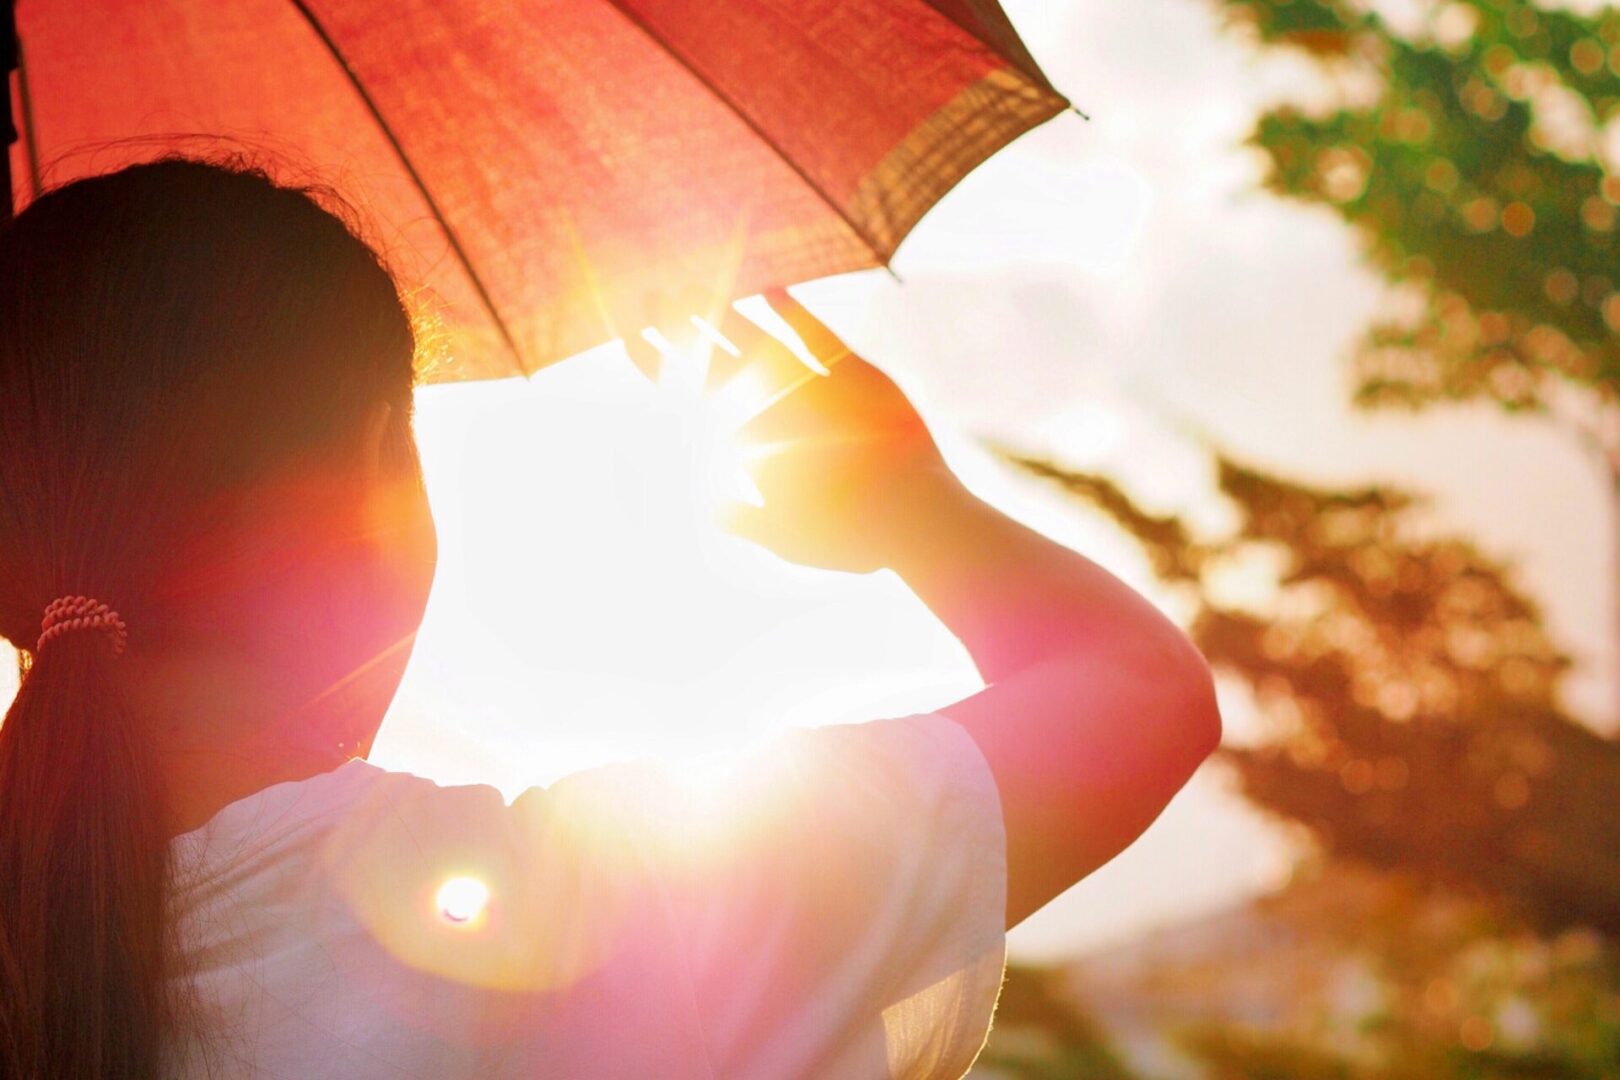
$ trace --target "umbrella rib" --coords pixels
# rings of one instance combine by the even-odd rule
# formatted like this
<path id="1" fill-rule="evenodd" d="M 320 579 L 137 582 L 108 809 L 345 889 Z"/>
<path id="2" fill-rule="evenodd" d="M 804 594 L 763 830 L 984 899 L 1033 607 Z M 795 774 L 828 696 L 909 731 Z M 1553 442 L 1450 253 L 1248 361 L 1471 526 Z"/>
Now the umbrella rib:
<path id="1" fill-rule="evenodd" d="M 505 321 L 499 313 L 483 281 L 475 269 L 458 236 L 393 130 L 360 79 L 321 22 L 303 0 L 290 0 L 291 4 L 304 18 L 342 70 L 358 96 L 368 110 L 443 232 L 451 249 L 466 273 L 480 301 L 517 364 L 520 373 L 527 374 L 522 353 Z"/>
<path id="2" fill-rule="evenodd" d="M 607 0 L 610 5 L 668 55 L 674 59 L 711 94 L 736 116 L 839 217 L 862 244 L 878 258 L 885 269 L 889 269 L 889 258 L 865 230 L 814 180 L 785 152 L 783 148 L 724 92 L 654 31 L 640 16 L 626 7 L 622 0 Z"/>
<path id="3" fill-rule="evenodd" d="M 19 39 L 17 50 L 17 69 L 18 105 L 25 151 L 28 159 L 28 175 L 31 199 L 38 197 L 41 191 L 42 181 L 38 148 L 25 52 Z"/>
<path id="4" fill-rule="evenodd" d="M 1011 55 L 1005 50 L 981 37 L 959 16 L 943 10 L 931 3 L 926 3 L 927 7 L 954 25 L 973 41 L 985 48 L 988 52 L 1008 65 L 1011 69 L 1024 76 L 1032 82 L 1063 99 L 1066 105 L 1072 105 L 1054 88 L 1030 55 L 1028 67 L 1022 60 Z"/>
<path id="5" fill-rule="evenodd" d="M 1055 88 L 1035 61 L 1033 56 L 1029 56 L 1027 64 L 1007 50 L 982 38 L 960 17 L 928 4 L 927 6 L 958 27 L 971 39 L 978 42 L 1015 72 L 1022 75 L 1038 88 L 1045 90 L 1062 102 L 1064 106 L 1085 120 L 1090 121 L 1091 116 L 1074 104 L 1062 93 Z"/>

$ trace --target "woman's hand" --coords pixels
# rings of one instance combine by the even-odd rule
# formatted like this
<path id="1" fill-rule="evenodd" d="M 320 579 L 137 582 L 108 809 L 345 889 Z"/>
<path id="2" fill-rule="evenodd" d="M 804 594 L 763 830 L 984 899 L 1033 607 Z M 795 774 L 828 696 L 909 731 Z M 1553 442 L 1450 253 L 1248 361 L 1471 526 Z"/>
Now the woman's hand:
<path id="1" fill-rule="evenodd" d="M 1119 852 L 1148 826 L 1219 740 L 1221 721 L 1209 667 L 1185 634 L 1153 605 L 1103 568 L 974 498 L 949 472 L 916 409 L 887 377 L 857 356 L 800 306 L 780 291 L 767 298 L 832 374 L 816 375 L 760 327 L 730 312 L 718 329 L 742 351 L 738 359 L 716 352 L 710 381 L 763 380 L 780 395 L 740 430 L 761 451 L 750 470 L 766 501 L 763 508 L 737 507 L 730 514 L 732 529 L 799 563 L 855 572 L 890 567 L 966 646 L 987 686 L 975 695 L 939 710 L 974 738 L 997 783 L 1007 841 L 1007 926 L 1017 923 Z M 658 371 L 658 352 L 636 341 L 632 353 L 645 371 Z M 674 327 L 676 341 L 692 336 Z"/>
<path id="2" fill-rule="evenodd" d="M 732 532 L 764 545 L 785 559 L 808 566 L 864 573 L 889 565 L 921 507 L 965 493 L 947 467 L 921 416 L 904 394 L 882 371 L 858 356 L 783 289 L 765 297 L 829 373 L 819 374 L 800 361 L 786 345 L 728 306 L 716 328 L 740 351 L 736 357 L 715 347 L 707 382 L 719 393 L 765 406 L 738 430 L 750 476 L 765 501 L 762 508 L 734 502 L 724 510 L 722 523 Z M 657 352 L 639 339 L 626 342 L 643 370 L 656 370 Z"/>

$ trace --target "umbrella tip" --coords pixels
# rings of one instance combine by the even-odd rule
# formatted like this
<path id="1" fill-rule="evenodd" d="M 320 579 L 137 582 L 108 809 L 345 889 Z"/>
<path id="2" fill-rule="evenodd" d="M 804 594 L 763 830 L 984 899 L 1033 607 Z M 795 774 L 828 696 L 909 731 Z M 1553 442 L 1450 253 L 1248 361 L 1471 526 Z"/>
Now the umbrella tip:
<path id="1" fill-rule="evenodd" d="M 1087 122 L 1091 121 L 1092 117 L 1077 106 L 1070 106 L 1072 112 Z"/>

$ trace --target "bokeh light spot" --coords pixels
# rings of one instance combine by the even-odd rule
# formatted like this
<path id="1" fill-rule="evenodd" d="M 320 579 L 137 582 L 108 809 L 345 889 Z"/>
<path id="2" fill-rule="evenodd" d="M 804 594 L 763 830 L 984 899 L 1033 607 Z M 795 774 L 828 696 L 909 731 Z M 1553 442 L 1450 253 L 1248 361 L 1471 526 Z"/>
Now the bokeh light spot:
<path id="1" fill-rule="evenodd" d="M 435 897 L 435 906 L 443 918 L 452 923 L 463 925 L 474 923 L 485 910 L 490 896 L 488 886 L 478 878 L 459 876 L 448 879 L 440 886 Z"/>

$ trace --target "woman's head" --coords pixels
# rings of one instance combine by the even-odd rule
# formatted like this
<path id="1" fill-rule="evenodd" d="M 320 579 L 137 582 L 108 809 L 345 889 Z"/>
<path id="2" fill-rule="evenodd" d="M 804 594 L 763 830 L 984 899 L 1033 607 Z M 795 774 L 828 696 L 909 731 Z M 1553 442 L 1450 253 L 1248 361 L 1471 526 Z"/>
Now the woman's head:
<path id="1" fill-rule="evenodd" d="M 330 196 L 278 185 L 257 170 L 173 158 L 75 182 L 42 195 L 0 232 L 0 634 L 32 650 L 46 606 L 61 596 L 89 596 L 117 610 L 128 630 L 128 649 L 118 658 L 104 633 L 63 633 L 33 658 L 0 740 L 0 1074 L 144 1075 L 154 1068 L 154 1034 L 164 1017 L 162 884 L 168 825 L 160 752 L 209 742 L 211 724 L 240 751 L 258 735 L 326 745 L 368 739 L 402 670 L 431 576 L 432 540 L 410 428 L 414 343 L 412 322 L 379 258 L 338 215 Z"/>
<path id="2" fill-rule="evenodd" d="M 43 604 L 65 591 L 93 592 L 150 635 L 164 630 L 166 600 L 199 569 L 179 564 L 226 501 L 273 480 L 338 481 L 367 454 L 363 441 L 381 414 L 383 466 L 414 477 L 416 467 L 409 424 L 414 332 L 391 279 L 372 250 L 304 190 L 279 187 L 260 172 L 174 158 L 75 182 L 39 197 L 10 227 L 0 252 L 0 504 L 0 632 L 26 648 Z"/>

